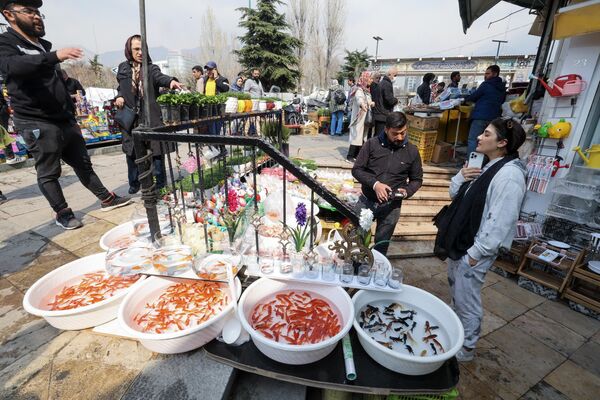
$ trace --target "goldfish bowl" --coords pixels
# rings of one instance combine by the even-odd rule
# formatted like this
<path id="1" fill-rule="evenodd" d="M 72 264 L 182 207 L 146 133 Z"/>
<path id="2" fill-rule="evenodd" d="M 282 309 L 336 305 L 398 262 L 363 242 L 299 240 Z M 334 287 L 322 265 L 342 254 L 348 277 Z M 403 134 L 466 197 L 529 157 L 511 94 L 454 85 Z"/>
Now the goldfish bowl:
<path id="1" fill-rule="evenodd" d="M 333 351 L 337 344 L 351 329 L 354 315 L 354 307 L 350 298 L 343 288 L 336 286 L 317 285 L 288 281 L 278 281 L 270 279 L 261 278 L 249 286 L 243 293 L 238 306 L 238 316 L 243 327 L 250 335 L 256 347 L 266 356 L 278 362 L 294 365 L 300 365 L 315 362 L 325 357 Z M 251 326 L 250 319 L 253 311 L 257 304 L 273 296 L 277 293 L 287 291 L 310 292 L 325 300 L 337 310 L 340 321 L 341 329 L 336 335 L 317 343 L 297 345 L 282 343 L 267 338 L 257 331 Z"/>
<path id="2" fill-rule="evenodd" d="M 369 356 L 382 366 L 396 372 L 408 375 L 423 375 L 433 372 L 454 356 L 461 349 L 464 339 L 463 325 L 453 310 L 445 303 L 435 296 L 421 289 L 407 285 L 403 285 L 403 290 L 399 292 L 384 292 L 360 290 L 352 298 L 355 308 L 354 327 L 357 332 L 360 343 Z M 413 320 L 418 323 L 412 331 L 414 356 L 404 350 L 404 345 L 385 340 L 379 337 L 379 333 L 368 333 L 360 326 L 361 312 L 368 305 L 380 306 L 399 302 L 405 311 L 414 309 L 416 316 Z M 428 346 L 436 346 L 432 343 L 425 343 L 422 339 L 430 333 L 424 333 L 425 321 L 430 321 L 431 325 L 438 328 L 430 332 L 437 335 L 440 343 L 444 345 L 444 353 L 438 350 L 435 356 Z M 376 341 L 392 343 L 395 349 L 388 348 Z M 428 355 L 421 356 L 427 350 Z M 394 335 L 402 336 L 395 331 Z"/>
<path id="3" fill-rule="evenodd" d="M 76 330 L 85 329 L 101 325 L 116 318 L 118 309 L 120 304 L 128 292 L 140 286 L 145 277 L 140 277 L 138 281 L 129 287 L 118 291 L 112 296 L 96 303 L 67 310 L 50 311 L 48 304 L 52 299 L 53 295 L 72 282 L 76 282 L 86 274 L 90 273 L 105 272 L 105 253 L 97 253 L 68 263 L 52 271 L 39 279 L 27 291 L 23 300 L 24 309 L 31 314 L 42 317 L 53 327 L 64 330 Z"/>
<path id="4" fill-rule="evenodd" d="M 118 311 L 118 321 L 121 328 L 126 332 L 129 337 L 139 340 L 141 344 L 149 350 L 157 353 L 168 354 L 182 353 L 196 349 L 211 341 L 221 334 L 223 327 L 228 320 L 228 316 L 233 315 L 234 301 L 230 301 L 221 311 L 204 322 L 184 329 L 162 333 L 143 332 L 134 321 L 134 317 L 145 308 L 146 303 L 158 298 L 170 286 L 187 281 L 182 279 L 167 277 L 149 277 L 135 291 L 131 291 L 124 299 Z M 241 292 L 241 283 L 236 277 L 235 284 L 236 301 Z M 228 286 L 223 283 L 223 285 L 229 296 Z"/>

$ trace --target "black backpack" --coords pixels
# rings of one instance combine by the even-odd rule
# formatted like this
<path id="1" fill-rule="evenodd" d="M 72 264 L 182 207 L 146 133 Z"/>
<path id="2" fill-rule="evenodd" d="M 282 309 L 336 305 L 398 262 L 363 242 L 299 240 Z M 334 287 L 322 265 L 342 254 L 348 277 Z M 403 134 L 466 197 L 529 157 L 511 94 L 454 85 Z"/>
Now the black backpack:
<path id="1" fill-rule="evenodd" d="M 334 91 L 333 98 L 336 105 L 341 105 L 345 104 L 346 100 L 346 96 L 342 89 L 338 89 Z"/>

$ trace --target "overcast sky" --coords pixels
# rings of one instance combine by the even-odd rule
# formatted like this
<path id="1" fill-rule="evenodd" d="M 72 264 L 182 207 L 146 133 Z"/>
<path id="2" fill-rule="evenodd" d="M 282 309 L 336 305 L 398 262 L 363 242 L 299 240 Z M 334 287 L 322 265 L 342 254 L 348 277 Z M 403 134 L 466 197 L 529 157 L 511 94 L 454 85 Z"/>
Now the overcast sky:
<path id="1" fill-rule="evenodd" d="M 539 38 L 527 34 L 534 17 L 526 9 L 487 28 L 490 22 L 499 19 L 520 8 L 507 3 L 501 3 L 475 22 L 466 35 L 462 31 L 457 0 L 347 0 L 346 7 L 347 13 L 344 49 L 367 49 L 372 56 L 375 52 L 375 42 L 372 37 L 379 34 L 384 40 L 380 42 L 379 58 L 473 55 L 483 55 L 496 54 L 496 45 L 491 39 L 509 40 L 502 46 L 501 54 L 535 54 Z M 138 0 L 46 0 L 41 12 L 46 15 L 47 39 L 54 43 L 54 47 L 81 46 L 98 53 L 122 49 L 125 39 L 130 35 L 139 31 Z M 240 14 L 235 8 L 249 5 L 247 0 L 146 0 L 149 47 L 164 46 L 172 50 L 177 50 L 198 47 L 201 41 L 200 32 L 200 22 L 207 6 L 214 10 L 221 28 L 224 32 L 241 33 L 237 25 Z M 254 6 L 257 0 L 251 0 Z"/>

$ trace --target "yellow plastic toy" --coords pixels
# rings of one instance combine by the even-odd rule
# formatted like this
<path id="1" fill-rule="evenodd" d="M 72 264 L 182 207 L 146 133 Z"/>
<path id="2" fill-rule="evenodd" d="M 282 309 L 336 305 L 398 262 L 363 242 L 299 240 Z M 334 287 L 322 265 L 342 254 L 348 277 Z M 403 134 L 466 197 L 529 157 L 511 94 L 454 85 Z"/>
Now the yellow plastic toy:
<path id="1" fill-rule="evenodd" d="M 560 119 L 559 122 L 549 127 L 548 132 L 550 138 L 557 139 L 562 139 L 568 137 L 570 133 L 571 129 L 571 123 L 564 120 L 566 119 Z"/>

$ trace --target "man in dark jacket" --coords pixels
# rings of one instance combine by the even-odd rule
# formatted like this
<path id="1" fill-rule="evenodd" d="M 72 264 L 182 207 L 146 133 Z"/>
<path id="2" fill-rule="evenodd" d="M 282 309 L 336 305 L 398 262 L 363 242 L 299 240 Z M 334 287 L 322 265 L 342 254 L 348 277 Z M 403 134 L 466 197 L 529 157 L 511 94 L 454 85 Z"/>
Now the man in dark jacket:
<path id="1" fill-rule="evenodd" d="M 423 77 L 423 81 L 421 85 L 417 89 L 417 93 L 421 99 L 424 104 L 428 105 L 431 101 L 431 82 L 434 80 L 435 76 L 433 73 L 426 73 Z"/>
<path id="2" fill-rule="evenodd" d="M 486 69 L 485 76 L 485 80 L 478 88 L 475 92 L 465 99 L 465 102 L 474 102 L 475 106 L 470 116 L 471 122 L 468 139 L 468 148 L 467 155 L 474 151 L 477 146 L 477 137 L 482 133 L 492 120 L 502 115 L 501 107 L 504 102 L 506 93 L 506 88 L 505 84 L 499 76 L 500 72 L 500 68 L 496 65 L 492 65 Z"/>
<path id="3" fill-rule="evenodd" d="M 56 224 L 66 229 L 75 229 L 82 226 L 68 206 L 58 180 L 61 174 L 61 159 L 72 167 L 82 184 L 101 201 L 102 210 L 106 211 L 128 204 L 130 199 L 120 197 L 106 189 L 94 171 L 79 127 L 74 116 L 74 105 L 63 80 L 59 65 L 63 61 L 80 59 L 83 55 L 82 50 L 75 48 L 66 48 L 51 52 L 51 43 L 42 39 L 45 34 L 43 17 L 38 8 L 42 6 L 42 0 L 0 0 L 3 15 L 10 25 L 7 31 L 0 36 L 0 70 L 5 79 L 14 114 L 14 122 L 16 129 L 23 137 L 29 150 L 34 157 L 38 183 L 41 191 L 56 213 Z"/>
<path id="4" fill-rule="evenodd" d="M 380 123 L 381 118 L 375 118 L 375 136 L 381 135 L 385 128 L 385 123 L 387 115 L 393 111 L 394 106 L 398 103 L 398 99 L 394 96 L 392 80 L 397 76 L 397 67 L 391 67 L 379 82 L 378 89 L 379 95 L 377 100 L 374 96 L 373 100 L 376 104 L 376 113 L 380 113 L 383 114 L 383 118 Z"/>
<path id="5" fill-rule="evenodd" d="M 86 94 L 85 90 L 81 84 L 77 79 L 70 77 L 66 71 L 62 69 L 62 75 L 68 92 L 72 97 L 72 98 L 78 94 L 79 90 L 84 97 Z"/>
<path id="6" fill-rule="evenodd" d="M 375 249 L 385 255 L 388 249 L 390 240 L 400 216 L 400 210 L 403 199 L 411 197 L 421 187 L 423 180 L 423 172 L 421 159 L 417 147 L 408 142 L 407 132 L 408 128 L 406 116 L 401 112 L 391 112 L 387 117 L 384 131 L 379 136 L 369 139 L 363 146 L 353 166 L 352 175 L 362 184 L 362 194 L 359 199 L 356 209 L 358 214 L 364 208 L 371 209 L 377 222 L 375 237 Z"/>
<path id="7" fill-rule="evenodd" d="M 459 71 L 453 71 L 450 76 L 450 81 L 451 81 L 448 86 L 450 88 L 458 88 L 461 80 L 461 76 Z"/>

